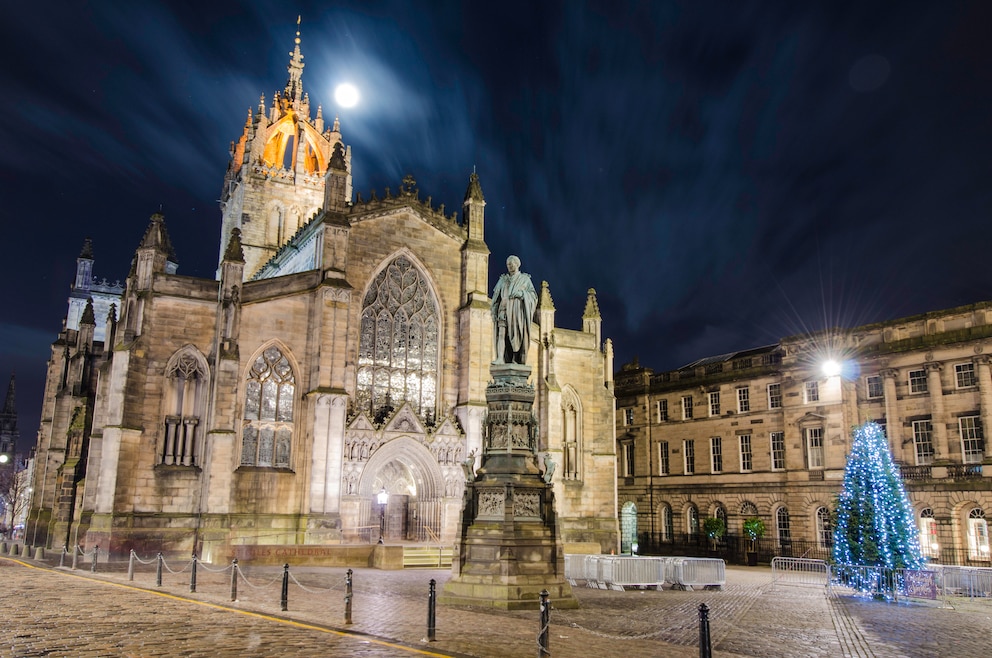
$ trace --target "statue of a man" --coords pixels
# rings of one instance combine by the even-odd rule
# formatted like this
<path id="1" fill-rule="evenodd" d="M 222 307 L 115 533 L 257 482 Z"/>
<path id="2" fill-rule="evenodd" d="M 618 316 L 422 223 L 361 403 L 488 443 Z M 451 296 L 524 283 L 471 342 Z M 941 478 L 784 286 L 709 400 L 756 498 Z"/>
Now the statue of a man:
<path id="1" fill-rule="evenodd" d="M 495 286 L 492 297 L 491 308 L 494 324 L 494 349 L 495 355 L 493 363 L 497 364 L 508 363 L 525 364 L 530 340 L 530 329 L 537 303 L 537 295 L 529 274 L 520 271 L 520 259 L 514 255 L 510 255 L 506 262 L 508 272 L 501 275 Z"/>

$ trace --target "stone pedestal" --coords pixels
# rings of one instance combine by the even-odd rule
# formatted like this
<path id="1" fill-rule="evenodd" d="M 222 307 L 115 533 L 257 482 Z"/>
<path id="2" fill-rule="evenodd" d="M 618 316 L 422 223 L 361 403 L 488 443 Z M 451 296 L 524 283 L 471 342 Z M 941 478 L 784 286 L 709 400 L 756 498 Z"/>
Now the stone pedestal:
<path id="1" fill-rule="evenodd" d="M 537 421 L 533 414 L 534 388 L 526 383 L 532 369 L 524 364 L 492 365 L 493 382 L 487 387 L 488 412 L 484 428 L 482 461 L 473 481 L 467 482 L 458 537 L 452 566 L 453 576 L 446 584 L 440 598 L 441 604 L 485 606 L 509 610 L 538 609 L 541 590 L 548 590 L 553 606 L 561 609 L 579 607 L 564 576 L 564 555 L 556 517 L 552 486 L 543 480 L 537 461 Z"/>

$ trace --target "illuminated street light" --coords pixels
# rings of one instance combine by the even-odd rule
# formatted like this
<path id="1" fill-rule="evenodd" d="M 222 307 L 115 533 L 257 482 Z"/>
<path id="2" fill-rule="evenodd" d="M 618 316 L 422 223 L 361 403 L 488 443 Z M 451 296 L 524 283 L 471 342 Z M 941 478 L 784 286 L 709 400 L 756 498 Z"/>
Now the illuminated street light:
<path id="1" fill-rule="evenodd" d="M 822 371 L 825 376 L 829 377 L 838 376 L 841 372 L 841 367 L 840 363 L 833 359 L 829 359 L 822 364 Z"/>
<path id="2" fill-rule="evenodd" d="M 384 488 L 383 488 L 377 496 L 377 501 L 380 507 L 380 530 L 378 543 L 383 545 L 384 527 L 384 514 L 389 495 Z"/>

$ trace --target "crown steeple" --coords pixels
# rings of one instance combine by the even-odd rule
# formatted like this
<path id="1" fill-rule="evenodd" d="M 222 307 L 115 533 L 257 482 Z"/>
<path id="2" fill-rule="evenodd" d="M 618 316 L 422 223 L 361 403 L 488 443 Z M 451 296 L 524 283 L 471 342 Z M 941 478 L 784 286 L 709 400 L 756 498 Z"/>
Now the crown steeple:
<path id="1" fill-rule="evenodd" d="M 289 53 L 291 57 L 290 62 L 287 69 L 289 76 L 284 92 L 285 99 L 292 103 L 302 101 L 304 96 L 303 88 L 301 79 L 304 66 L 300 45 L 301 41 L 300 36 L 300 32 L 301 16 L 298 16 L 297 27 L 294 43 L 294 50 Z"/>

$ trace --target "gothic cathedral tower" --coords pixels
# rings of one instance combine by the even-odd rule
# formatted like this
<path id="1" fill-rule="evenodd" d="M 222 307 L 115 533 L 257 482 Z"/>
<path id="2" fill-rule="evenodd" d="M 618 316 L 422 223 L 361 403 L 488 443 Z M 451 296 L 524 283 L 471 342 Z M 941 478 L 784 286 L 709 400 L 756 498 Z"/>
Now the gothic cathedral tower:
<path id="1" fill-rule="evenodd" d="M 287 70 L 289 75 L 284 90 L 275 92 L 267 110 L 264 94 L 254 115 L 250 107 L 241 137 L 230 145 L 231 156 L 221 194 L 222 223 L 218 263 L 222 262 L 233 227 L 240 229 L 245 261 L 244 276 L 247 281 L 306 223 L 316 216 L 324 200 L 324 179 L 335 144 L 341 144 L 347 165 L 346 198 L 351 199 L 351 148 L 343 146 L 337 118 L 330 129 L 326 129 L 321 106 L 316 108 L 316 118 L 311 118 L 310 96 L 303 91 L 302 74 L 304 67 L 298 20 L 295 42 Z"/>

